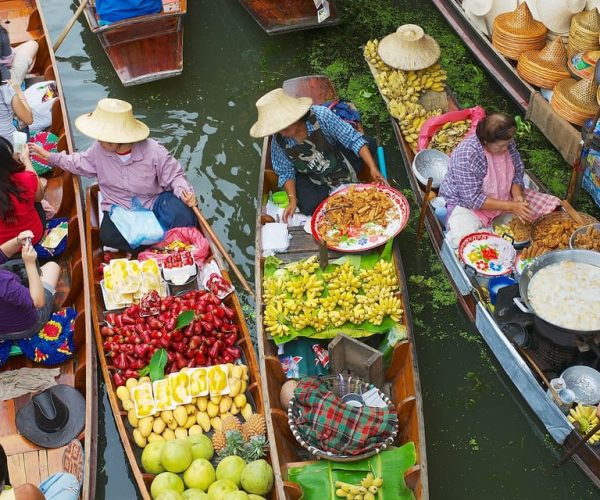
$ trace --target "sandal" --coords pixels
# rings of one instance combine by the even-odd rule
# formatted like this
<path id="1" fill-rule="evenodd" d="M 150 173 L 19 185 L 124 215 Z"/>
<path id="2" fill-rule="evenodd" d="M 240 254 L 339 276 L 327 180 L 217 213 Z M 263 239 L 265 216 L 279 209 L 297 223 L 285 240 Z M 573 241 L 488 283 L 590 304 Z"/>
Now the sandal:
<path id="1" fill-rule="evenodd" d="M 79 440 L 73 439 L 65 448 L 62 461 L 63 471 L 74 475 L 77 479 L 80 485 L 83 483 L 83 476 L 84 450 Z"/>

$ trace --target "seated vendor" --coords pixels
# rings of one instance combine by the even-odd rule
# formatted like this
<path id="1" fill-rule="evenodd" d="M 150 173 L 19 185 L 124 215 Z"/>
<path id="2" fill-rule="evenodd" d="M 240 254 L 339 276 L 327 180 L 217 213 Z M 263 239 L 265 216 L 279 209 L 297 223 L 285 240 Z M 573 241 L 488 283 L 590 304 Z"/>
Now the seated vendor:
<path id="1" fill-rule="evenodd" d="M 37 254 L 31 243 L 32 231 L 24 231 L 17 236 L 0 245 L 0 264 L 7 262 L 14 254 L 21 252 L 29 284 L 28 288 L 22 285 L 19 276 L 7 270 L 0 269 L 0 340 L 29 338 L 39 331 L 47 321 L 53 311 L 53 303 L 56 286 L 60 275 L 60 266 L 54 262 L 49 262 L 40 267 L 41 275 L 36 264 Z"/>
<path id="2" fill-rule="evenodd" d="M 148 138 L 149 130 L 147 126 L 133 117 L 131 104 L 120 100 L 107 98 L 99 101 L 94 112 L 78 117 L 75 124 L 79 131 L 97 140 L 83 153 L 50 153 L 36 144 L 31 145 L 32 152 L 48 160 L 49 165 L 86 177 L 96 177 L 102 196 L 101 208 L 104 214 L 100 228 L 100 238 L 103 244 L 123 251 L 132 252 L 133 250 L 112 221 L 108 212 L 114 204 L 130 211 L 134 198 L 138 199 L 143 207 L 153 211 L 164 230 L 176 227 L 196 226 L 196 218 L 192 209 L 197 203 L 193 189 L 186 179 L 182 167 L 159 142 Z"/>
<path id="3" fill-rule="evenodd" d="M 514 119 L 506 114 L 496 113 L 488 116 L 478 123 L 475 134 L 462 141 L 452 153 L 449 164 L 449 170 L 440 187 L 439 195 L 446 200 L 448 211 L 447 225 L 448 229 L 447 237 L 452 247 L 457 247 L 463 237 L 482 228 L 490 226 L 492 220 L 503 212 L 512 213 L 524 222 L 530 222 L 547 213 L 552 212 L 561 202 L 556 197 L 525 188 L 524 183 L 524 166 L 514 141 L 516 126 Z"/>
<path id="4" fill-rule="evenodd" d="M 0 244 L 14 238 L 21 232 L 25 230 L 31 231 L 33 244 L 39 242 L 42 237 L 46 223 L 46 216 L 41 203 L 43 199 L 46 180 L 38 177 L 31 164 L 27 147 L 24 145 L 24 152 L 21 156 L 23 163 L 16 160 L 13 156 L 13 149 L 11 143 L 6 139 L 0 136 Z"/>
<path id="5" fill-rule="evenodd" d="M 307 97 L 294 98 L 285 93 L 283 89 L 279 88 L 266 94 L 257 101 L 258 119 L 249 132 L 251 136 L 257 138 L 274 135 L 271 144 L 271 157 L 273 169 L 278 176 L 278 185 L 286 190 L 290 202 L 283 215 L 283 221 L 287 222 L 294 213 L 297 207 L 302 214 L 311 215 L 317 207 L 329 194 L 331 190 L 341 184 L 358 182 L 357 174 L 363 167 L 363 161 L 376 182 L 386 182 L 377 167 L 366 138 L 325 106 L 312 105 L 312 100 Z"/>
<path id="6" fill-rule="evenodd" d="M 160 13 L 162 10 L 162 0 L 96 0 L 95 6 L 96 12 L 100 19 L 100 25 L 117 22 L 122 20 L 145 15 Z"/>

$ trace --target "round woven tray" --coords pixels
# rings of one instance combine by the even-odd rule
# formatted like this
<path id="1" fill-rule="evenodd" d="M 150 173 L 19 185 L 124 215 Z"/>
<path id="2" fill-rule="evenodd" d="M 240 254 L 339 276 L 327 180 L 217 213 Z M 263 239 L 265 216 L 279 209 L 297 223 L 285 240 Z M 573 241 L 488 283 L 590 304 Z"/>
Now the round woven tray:
<path id="1" fill-rule="evenodd" d="M 550 227 L 561 221 L 571 220 L 570 216 L 565 211 L 555 211 L 543 216 L 534 222 L 532 230 L 532 243 L 542 239 L 542 234 L 548 231 Z M 599 222 L 595 218 L 587 214 L 578 211 L 585 225 Z M 566 245 L 558 247 L 564 248 L 568 248 L 568 242 Z M 572 232 L 570 232 L 567 237 L 570 238 Z"/>
<path id="2" fill-rule="evenodd" d="M 310 453 L 316 457 L 338 462 L 351 462 L 361 460 L 377 454 L 393 444 L 397 435 L 399 425 L 396 417 L 394 432 L 389 437 L 366 452 L 358 455 L 348 455 L 336 454 L 322 450 L 305 441 L 303 437 L 300 433 L 295 423 L 300 411 L 299 405 L 295 404 L 295 398 L 292 398 L 289 404 L 288 411 L 288 424 L 295 438 L 301 446 L 307 449 Z M 335 394 L 341 397 L 349 393 L 354 393 L 361 394 L 375 387 L 374 385 L 360 380 L 360 379 L 343 375 L 341 381 L 339 376 L 325 376 L 320 378 Z M 395 406 L 391 400 L 378 388 L 379 395 L 395 414 L 396 410 Z"/>

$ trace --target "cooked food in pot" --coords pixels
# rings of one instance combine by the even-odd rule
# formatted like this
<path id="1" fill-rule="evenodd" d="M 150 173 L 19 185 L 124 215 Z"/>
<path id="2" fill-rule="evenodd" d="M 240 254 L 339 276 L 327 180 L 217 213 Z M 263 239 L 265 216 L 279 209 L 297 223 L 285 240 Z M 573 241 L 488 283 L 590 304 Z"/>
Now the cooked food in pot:
<path id="1" fill-rule="evenodd" d="M 585 331 L 600 330 L 600 267 L 589 264 L 569 261 L 563 261 L 543 268 L 536 272 L 528 286 L 528 300 L 536 315 L 553 325 L 576 331 Z"/>
<path id="2" fill-rule="evenodd" d="M 527 222 L 522 222 L 518 217 L 514 217 L 507 222 L 508 223 L 498 225 L 494 229 L 495 233 L 501 236 L 505 234 L 510 235 L 517 243 L 530 240 L 531 234 L 532 224 Z"/>
<path id="3" fill-rule="evenodd" d="M 600 232 L 592 226 L 590 226 L 582 233 L 577 234 L 575 238 L 575 248 L 586 249 L 600 251 Z"/>

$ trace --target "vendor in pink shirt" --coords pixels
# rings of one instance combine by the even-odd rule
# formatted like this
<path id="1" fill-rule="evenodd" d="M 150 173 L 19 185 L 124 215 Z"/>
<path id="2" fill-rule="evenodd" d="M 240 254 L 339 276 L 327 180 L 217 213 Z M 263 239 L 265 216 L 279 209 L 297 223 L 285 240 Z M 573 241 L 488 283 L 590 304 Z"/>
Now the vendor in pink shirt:
<path id="1" fill-rule="evenodd" d="M 85 152 L 69 154 L 63 153 L 50 153 L 35 144 L 30 145 L 32 152 L 47 159 L 49 164 L 85 177 L 96 177 L 102 196 L 101 208 L 104 213 L 100 229 L 100 238 L 103 244 L 131 253 L 132 249 L 111 220 L 109 214 L 112 204 L 131 210 L 133 197 L 139 199 L 143 207 L 152 210 L 165 230 L 175 227 L 195 226 L 196 219 L 192 209 L 197 203 L 193 189 L 186 179 L 182 167 L 161 144 L 149 137 L 149 127 L 133 117 L 132 107 L 129 103 L 116 99 L 106 98 L 99 101 L 94 111 L 76 118 L 75 124 L 79 131 L 97 140 Z"/>

